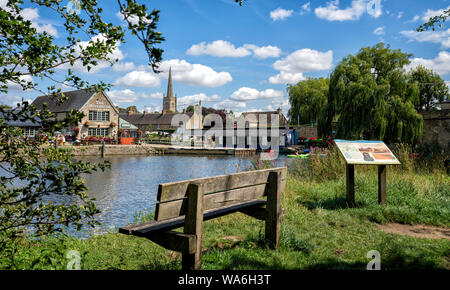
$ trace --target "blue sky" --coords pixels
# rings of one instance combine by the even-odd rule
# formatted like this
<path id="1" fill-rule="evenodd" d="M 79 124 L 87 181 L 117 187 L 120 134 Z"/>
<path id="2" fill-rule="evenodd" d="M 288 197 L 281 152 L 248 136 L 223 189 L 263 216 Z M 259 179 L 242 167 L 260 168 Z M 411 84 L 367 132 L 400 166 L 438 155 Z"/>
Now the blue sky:
<path id="1" fill-rule="evenodd" d="M 450 6 L 450 0 L 433 0 L 429 1 L 413 0 L 328 0 L 320 1 L 292 0 L 248 0 L 241 8 L 231 0 L 152 0 L 147 3 L 148 7 L 161 10 L 158 28 L 166 39 L 160 46 L 164 50 L 162 66 L 163 73 L 156 76 L 146 64 L 147 59 L 141 44 L 130 35 L 126 36 L 126 41 L 115 50 L 114 56 L 120 58 L 119 63 L 113 67 L 101 65 L 92 72 L 80 74 L 91 80 L 102 80 L 115 85 L 107 95 L 120 107 L 135 105 L 141 110 L 161 111 L 162 95 L 166 93 L 168 68 L 172 67 L 174 91 L 178 98 L 178 111 L 201 100 L 204 106 L 230 109 L 236 112 L 259 110 L 273 110 L 281 106 L 286 115 L 289 107 L 286 85 L 297 82 L 307 77 L 327 77 L 343 57 L 357 53 L 360 48 L 384 42 L 392 47 L 414 55 L 411 66 L 422 64 L 438 72 L 445 81 L 450 82 L 450 29 L 445 27 L 434 32 L 415 33 L 415 29 L 427 19 Z M 29 17 L 38 28 L 52 33 L 58 41 L 63 41 L 65 35 L 61 20 L 54 17 L 51 12 L 25 3 Z M 7 96 L 3 96 L 1 102 L 11 104 L 21 99 L 32 100 L 41 93 L 34 91 L 23 92 L 12 86 Z M 105 19 L 118 24 L 122 23 L 116 2 L 99 0 L 103 7 Z M 50 82 L 33 79 L 44 87 Z M 58 71 L 62 79 L 64 69 Z"/>

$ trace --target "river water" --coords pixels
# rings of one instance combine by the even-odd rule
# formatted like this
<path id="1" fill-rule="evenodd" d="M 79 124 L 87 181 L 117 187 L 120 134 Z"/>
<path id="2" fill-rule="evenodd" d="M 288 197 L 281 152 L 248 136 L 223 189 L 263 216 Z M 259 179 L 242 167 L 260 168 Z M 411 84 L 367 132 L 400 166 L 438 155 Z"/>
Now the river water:
<path id="1" fill-rule="evenodd" d="M 115 230 L 122 226 L 135 222 L 135 217 L 141 214 L 149 213 L 154 210 L 158 188 L 158 184 L 196 178 L 206 177 L 234 173 L 251 167 L 251 158 L 240 158 L 233 156 L 203 156 L 168 155 L 164 156 L 121 156 L 105 157 L 111 164 L 111 168 L 103 172 L 99 171 L 83 176 L 89 189 L 88 195 L 96 199 L 96 206 L 102 212 L 96 217 L 102 224 L 93 229 L 84 229 L 80 232 L 69 230 L 69 234 L 82 238 Z M 285 166 L 287 158 L 280 156 L 275 162 L 276 166 Z M 81 160 L 97 163 L 103 160 L 95 157 L 86 157 Z"/>

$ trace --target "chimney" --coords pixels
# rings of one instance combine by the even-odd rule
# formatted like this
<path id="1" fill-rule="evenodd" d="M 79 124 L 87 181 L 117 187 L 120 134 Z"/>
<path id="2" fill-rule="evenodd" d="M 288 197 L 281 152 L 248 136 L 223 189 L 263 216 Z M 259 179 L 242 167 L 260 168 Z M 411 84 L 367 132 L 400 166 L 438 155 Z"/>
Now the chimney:
<path id="1" fill-rule="evenodd" d="M 281 117 L 282 113 L 282 110 L 283 109 L 279 108 L 278 107 L 277 112 Z"/>
<path id="2" fill-rule="evenodd" d="M 149 111 L 145 110 L 143 111 L 143 115 L 145 115 L 149 113 L 147 112 Z"/>
<path id="3" fill-rule="evenodd" d="M 187 113 L 186 112 L 186 108 L 183 109 L 183 114 Z"/>
<path id="4" fill-rule="evenodd" d="M 132 107 L 131 106 L 128 110 L 127 114 L 130 115 L 132 115 L 134 112 Z"/>
<path id="5" fill-rule="evenodd" d="M 116 106 L 116 110 L 119 111 L 119 106 Z"/>
<path id="6" fill-rule="evenodd" d="M 164 115 L 168 112 L 166 110 L 162 110 L 162 115 Z"/>

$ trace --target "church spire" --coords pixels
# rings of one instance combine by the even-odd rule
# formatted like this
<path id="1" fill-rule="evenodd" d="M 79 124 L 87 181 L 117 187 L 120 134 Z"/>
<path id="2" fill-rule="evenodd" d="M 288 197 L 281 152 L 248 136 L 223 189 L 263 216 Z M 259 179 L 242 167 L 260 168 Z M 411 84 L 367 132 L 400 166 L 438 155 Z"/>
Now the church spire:
<path id="1" fill-rule="evenodd" d="M 171 70 L 171 66 L 169 69 L 168 84 L 167 93 L 165 97 L 163 97 L 163 110 L 174 112 L 177 112 L 177 100 L 176 96 L 174 96 L 173 92 L 172 79 Z"/>
<path id="2" fill-rule="evenodd" d="M 169 70 L 168 85 L 166 97 L 172 98 L 173 96 L 172 78 L 171 73 L 171 68 L 170 66 Z"/>

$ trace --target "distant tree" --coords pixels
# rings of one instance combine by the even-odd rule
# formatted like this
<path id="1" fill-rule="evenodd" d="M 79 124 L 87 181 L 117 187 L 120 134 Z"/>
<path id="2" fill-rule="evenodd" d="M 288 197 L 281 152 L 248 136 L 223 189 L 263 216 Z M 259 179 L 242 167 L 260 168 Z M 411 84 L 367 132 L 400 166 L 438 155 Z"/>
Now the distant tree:
<path id="1" fill-rule="evenodd" d="M 415 105 L 415 109 L 419 112 L 429 111 L 437 108 L 437 104 L 441 103 L 449 97 L 449 89 L 444 80 L 436 73 L 420 65 L 411 71 L 408 76 L 410 82 L 417 82 L 420 91 L 418 100 Z"/>
<path id="2" fill-rule="evenodd" d="M 337 120 L 337 128 L 336 137 L 346 139 L 370 139 L 383 140 L 387 142 L 401 142 L 413 144 L 421 137 L 423 129 L 423 119 L 414 108 L 419 96 L 419 90 L 416 83 L 408 83 L 407 75 L 403 67 L 411 62 L 407 59 L 412 56 L 404 53 L 399 50 L 391 50 L 389 44 L 386 48 L 382 42 L 373 47 L 362 48 L 357 55 L 350 55 L 344 58 L 336 67 L 330 76 L 330 89 L 327 108 L 321 118 L 319 124 L 319 131 L 324 135 L 331 134 L 332 120 Z"/>
<path id="3" fill-rule="evenodd" d="M 224 121 L 226 120 L 227 112 L 225 109 L 221 109 L 219 110 L 212 108 L 202 107 L 202 113 L 203 117 L 205 117 L 210 114 L 216 114 L 220 116 Z"/>
<path id="4" fill-rule="evenodd" d="M 135 105 L 131 106 L 130 106 L 126 108 L 127 112 L 131 109 L 134 113 L 140 113 Z"/>
<path id="5" fill-rule="evenodd" d="M 315 79 L 313 78 L 308 78 L 307 80 L 301 81 L 295 85 L 290 85 L 287 89 L 291 106 L 288 113 L 289 120 L 293 124 L 301 123 L 300 124 L 308 123 L 311 121 L 316 122 L 321 112 L 326 105 L 328 100 L 329 86 L 329 78 L 323 78 Z"/>
<path id="6" fill-rule="evenodd" d="M 194 106 L 193 105 L 189 105 L 186 109 L 186 112 L 194 112 Z"/>

